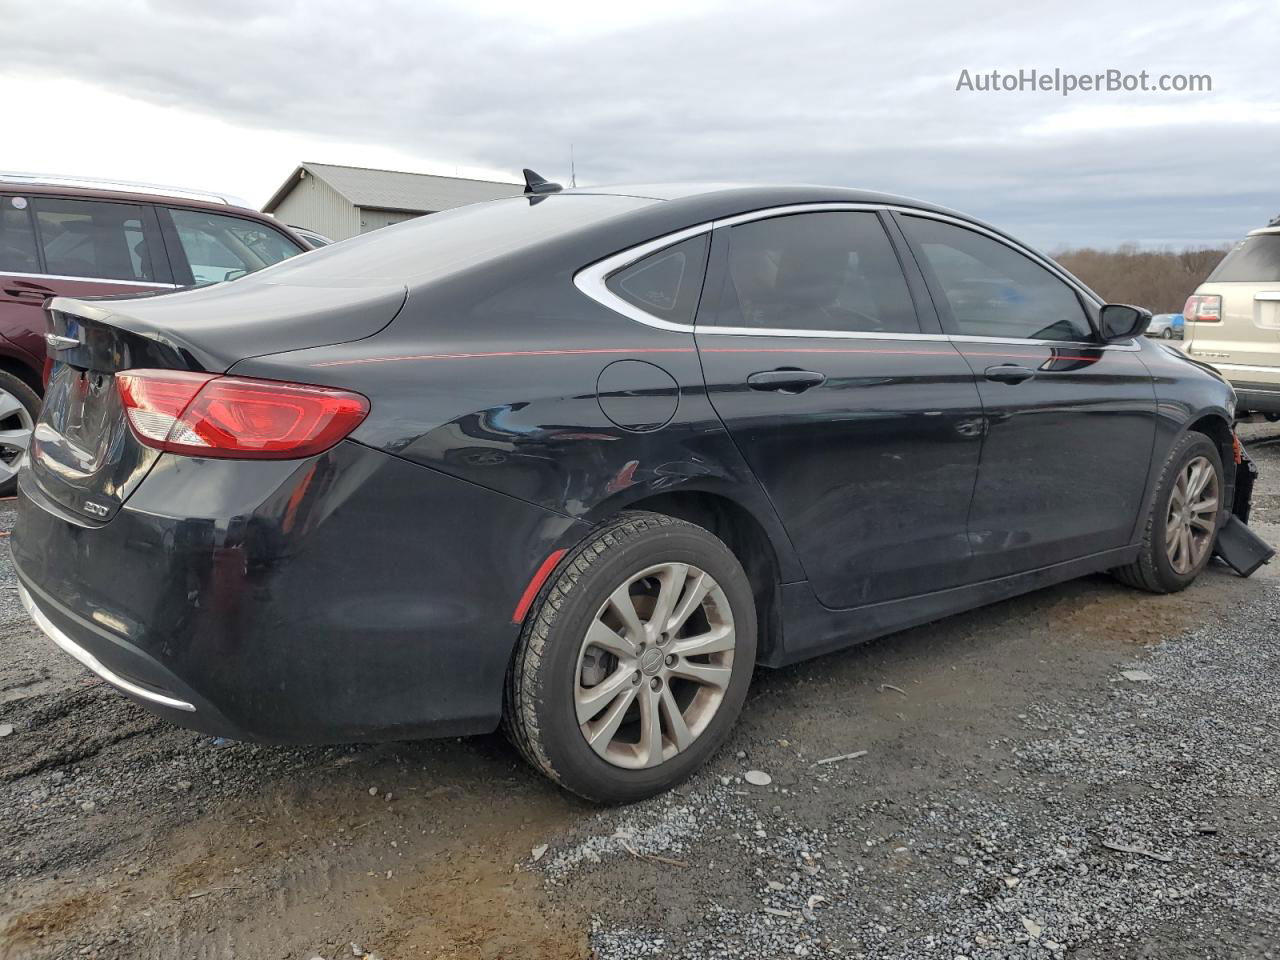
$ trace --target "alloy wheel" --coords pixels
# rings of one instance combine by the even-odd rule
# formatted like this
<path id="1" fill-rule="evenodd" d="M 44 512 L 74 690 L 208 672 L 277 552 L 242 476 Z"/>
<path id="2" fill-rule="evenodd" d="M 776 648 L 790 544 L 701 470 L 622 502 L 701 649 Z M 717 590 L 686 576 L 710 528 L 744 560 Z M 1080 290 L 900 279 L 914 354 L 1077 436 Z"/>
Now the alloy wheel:
<path id="1" fill-rule="evenodd" d="M 1168 559 L 1175 572 L 1186 575 L 1196 569 L 1212 547 L 1215 538 L 1220 497 L 1217 473 L 1207 458 L 1202 456 L 1192 459 L 1180 472 L 1171 495 L 1166 526 L 1166 548 Z"/>
<path id="2" fill-rule="evenodd" d="M 34 422 L 30 412 L 15 395 L 0 389 L 0 484 L 6 483 L 14 477 L 22 463 L 29 447 L 34 428 Z"/>
<path id="3" fill-rule="evenodd" d="M 595 753 L 614 766 L 632 769 L 653 768 L 689 747 L 708 726 L 722 704 L 733 673 L 735 638 L 733 614 L 723 590 L 710 574 L 686 563 L 663 563 L 639 571 L 615 589 L 600 608 L 587 631 L 579 652 L 574 689 L 576 716 L 582 734 Z"/>

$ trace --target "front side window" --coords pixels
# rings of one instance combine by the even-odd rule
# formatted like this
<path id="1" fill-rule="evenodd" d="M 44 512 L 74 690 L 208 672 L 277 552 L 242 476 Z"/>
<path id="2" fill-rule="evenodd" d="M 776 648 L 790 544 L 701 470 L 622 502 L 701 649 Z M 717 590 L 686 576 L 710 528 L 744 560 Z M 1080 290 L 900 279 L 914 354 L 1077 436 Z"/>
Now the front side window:
<path id="1" fill-rule="evenodd" d="M 901 221 L 905 235 L 933 273 L 944 294 L 951 316 L 948 326 L 956 335 L 1061 341 L 1087 341 L 1093 339 L 1093 330 L 1074 290 L 1059 277 L 1007 245 L 971 230 L 929 218 L 902 216 Z"/>
<path id="2" fill-rule="evenodd" d="M 197 286 L 226 281 L 254 272 L 298 254 L 304 251 L 276 230 L 255 221 L 190 209 L 171 209 L 170 213 L 185 255 L 190 265 L 194 282 Z"/>
<path id="3" fill-rule="evenodd" d="M 617 297 L 660 319 L 683 324 L 692 324 L 696 312 L 703 282 L 709 240 L 705 233 L 658 251 L 610 275 L 606 282 L 607 288 Z"/>
<path id="4" fill-rule="evenodd" d="M 727 272 L 718 322 L 720 326 L 809 331 L 914 333 L 920 331 L 902 269 L 876 213 L 866 211 L 837 211 L 796 214 L 759 220 L 728 228 Z"/>
<path id="5" fill-rule="evenodd" d="M 0 271 L 23 273 L 39 273 L 39 266 L 35 236 L 26 199 L 19 197 L 2 197 L 0 201 Z"/>
<path id="6" fill-rule="evenodd" d="M 31 200 L 47 273 L 61 276 L 146 282 L 155 280 L 152 252 L 144 237 L 142 208 L 134 204 L 41 197 Z"/>

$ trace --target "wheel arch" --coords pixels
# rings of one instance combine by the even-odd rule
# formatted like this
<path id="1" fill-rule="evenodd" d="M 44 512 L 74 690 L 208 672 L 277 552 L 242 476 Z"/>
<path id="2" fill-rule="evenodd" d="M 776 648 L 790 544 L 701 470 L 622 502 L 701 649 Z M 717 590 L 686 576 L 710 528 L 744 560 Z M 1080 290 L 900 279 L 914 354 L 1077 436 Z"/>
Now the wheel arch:
<path id="1" fill-rule="evenodd" d="M 782 623 L 779 590 L 782 579 L 780 562 L 776 547 L 765 526 L 749 509 L 730 497 L 703 490 L 682 489 L 648 496 L 628 503 L 620 511 L 648 511 L 678 518 L 707 529 L 725 543 L 741 563 L 751 585 L 756 604 L 758 638 L 757 661 L 767 663 L 782 644 Z"/>
<path id="2" fill-rule="evenodd" d="M 18 378 L 35 392 L 38 397 L 43 397 L 44 387 L 40 374 L 32 368 L 31 364 L 22 360 L 8 352 L 0 353 L 0 370 L 10 374 Z"/>
<path id="3" fill-rule="evenodd" d="M 1223 464 L 1226 483 L 1225 502 L 1230 503 L 1234 492 L 1235 480 L 1235 437 L 1231 422 L 1224 411 L 1212 411 L 1201 414 L 1187 424 L 1181 434 L 1196 432 L 1209 437 L 1217 447 Z"/>

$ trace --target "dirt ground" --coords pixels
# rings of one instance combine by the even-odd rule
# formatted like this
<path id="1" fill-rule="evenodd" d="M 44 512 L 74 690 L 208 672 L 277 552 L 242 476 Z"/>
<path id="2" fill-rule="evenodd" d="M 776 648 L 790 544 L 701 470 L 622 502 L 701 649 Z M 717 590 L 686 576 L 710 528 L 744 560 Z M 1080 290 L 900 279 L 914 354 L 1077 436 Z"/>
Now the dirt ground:
<path id="1" fill-rule="evenodd" d="M 1280 563 L 1246 582 L 1218 563 L 1188 592 L 1167 598 L 1139 594 L 1101 576 L 1066 584 L 781 671 L 760 673 L 735 735 L 704 772 L 674 794 L 628 808 L 600 811 L 560 792 L 527 769 L 500 738 L 298 750 L 216 741 L 153 719 L 54 649 L 24 618 L 5 550 L 0 565 L 0 852 L 0 957 L 197 958 L 404 958 L 827 957 L 1280 957 L 1280 790 L 1276 750 L 1280 705 L 1271 679 L 1280 665 Z M 1264 475 L 1255 499 L 1258 530 L 1280 545 L 1280 424 L 1242 429 Z M 763 788 L 741 778 L 754 768 L 772 776 Z"/>

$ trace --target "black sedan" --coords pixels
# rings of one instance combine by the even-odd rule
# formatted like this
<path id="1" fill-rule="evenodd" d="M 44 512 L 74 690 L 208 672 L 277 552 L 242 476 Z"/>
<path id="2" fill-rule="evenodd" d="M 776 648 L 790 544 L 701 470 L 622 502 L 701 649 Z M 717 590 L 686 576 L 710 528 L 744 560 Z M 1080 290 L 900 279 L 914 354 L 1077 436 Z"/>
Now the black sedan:
<path id="1" fill-rule="evenodd" d="M 21 482 L 13 550 L 26 609 L 56 643 L 150 710 L 201 731 L 268 742 L 328 742 L 486 733 L 502 724 L 530 763 L 571 790 L 600 801 L 630 801 L 665 789 L 698 768 L 728 735 L 756 666 L 776 667 L 1096 570 L 1152 592 L 1182 590 L 1203 570 L 1238 498 L 1233 391 L 1215 372 L 1143 336 L 1148 313 L 1101 300 L 1055 263 L 987 224 L 922 202 L 847 189 L 638 187 L 561 191 L 533 180 L 528 195 L 435 214 L 318 250 L 229 284 L 150 297 L 51 301 L 50 353 L 57 360 Z"/>

